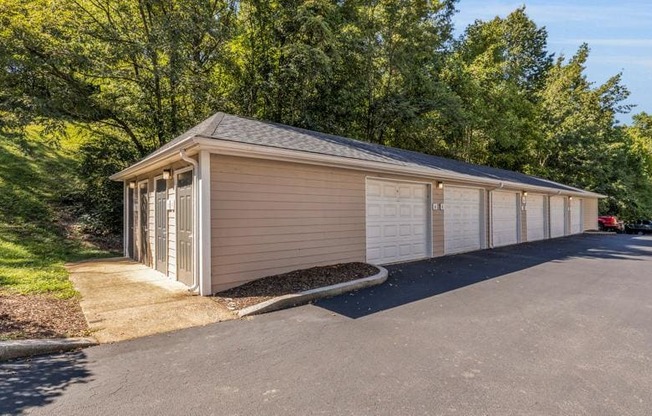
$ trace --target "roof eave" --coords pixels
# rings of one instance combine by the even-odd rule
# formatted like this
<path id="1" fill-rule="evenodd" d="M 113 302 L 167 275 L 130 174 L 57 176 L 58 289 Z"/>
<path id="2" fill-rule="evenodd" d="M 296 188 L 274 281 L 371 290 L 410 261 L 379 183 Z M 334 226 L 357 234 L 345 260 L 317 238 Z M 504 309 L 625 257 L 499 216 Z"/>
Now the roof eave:
<path id="1" fill-rule="evenodd" d="M 190 136 L 159 153 L 154 153 L 144 158 L 132 165 L 110 176 L 109 179 L 116 181 L 123 181 L 147 171 L 153 170 L 160 166 L 166 165 L 180 159 L 179 150 L 186 150 L 190 156 L 198 151 L 194 136 Z"/>
<path id="2" fill-rule="evenodd" d="M 470 175 L 461 174 L 447 170 L 423 167 L 414 167 L 328 155 L 253 144 L 249 144 L 211 137 L 196 135 L 193 141 L 203 150 L 207 150 L 211 152 L 224 155 L 276 160 L 300 163 L 305 163 L 361 170 L 369 170 L 387 173 L 410 175 L 447 180 L 463 181 L 471 184 L 499 189 L 504 188 L 527 191 L 537 191 L 549 194 L 556 194 L 570 196 L 604 198 L 604 195 L 582 190 L 572 191 L 549 187 L 545 187 L 495 179 L 488 179 Z"/>

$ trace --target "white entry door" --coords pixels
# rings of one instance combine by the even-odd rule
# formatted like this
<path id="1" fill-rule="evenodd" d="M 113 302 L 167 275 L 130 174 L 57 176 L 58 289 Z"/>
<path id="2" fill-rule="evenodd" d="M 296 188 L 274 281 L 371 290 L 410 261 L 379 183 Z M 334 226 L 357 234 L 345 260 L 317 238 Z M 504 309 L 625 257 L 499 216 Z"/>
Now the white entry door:
<path id="1" fill-rule="evenodd" d="M 493 246 L 496 247 L 519 243 L 518 229 L 519 221 L 518 202 L 519 194 L 514 192 L 500 191 L 493 191 L 491 195 L 492 219 L 492 238 Z"/>
<path id="2" fill-rule="evenodd" d="M 570 205 L 570 223 L 571 234 L 578 234 L 582 232 L 582 200 L 575 198 L 569 201 Z"/>
<path id="3" fill-rule="evenodd" d="M 535 241 L 544 239 L 546 235 L 545 230 L 546 225 L 545 216 L 545 196 L 540 194 L 528 194 L 526 198 L 526 209 L 527 213 L 526 217 L 527 225 L 527 241 Z"/>
<path id="4" fill-rule="evenodd" d="M 380 264 L 421 259 L 429 256 L 429 205 L 428 184 L 423 184 L 375 179 L 368 179 L 366 185 L 366 244 L 367 262 L 374 264 Z"/>
<path id="5" fill-rule="evenodd" d="M 549 198 L 550 204 L 550 238 L 560 237 L 565 235 L 565 198 L 558 196 L 553 196 Z"/>
<path id="6" fill-rule="evenodd" d="M 448 186 L 444 187 L 444 250 L 445 254 L 451 254 L 471 251 L 481 249 L 483 245 L 482 208 L 482 197 L 481 190 L 476 188 L 471 188 Z"/>

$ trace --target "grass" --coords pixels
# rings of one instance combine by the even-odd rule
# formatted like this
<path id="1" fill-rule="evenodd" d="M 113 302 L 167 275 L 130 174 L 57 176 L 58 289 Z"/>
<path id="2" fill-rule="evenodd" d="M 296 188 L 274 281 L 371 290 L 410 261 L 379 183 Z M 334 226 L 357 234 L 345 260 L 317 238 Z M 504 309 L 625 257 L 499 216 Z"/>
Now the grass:
<path id="1" fill-rule="evenodd" d="M 76 297 L 77 293 L 68 278 L 64 263 L 95 257 L 104 257 L 117 254 L 102 250 L 78 239 L 69 237 L 65 229 L 60 224 L 61 212 L 66 209 L 60 202 L 80 185 L 75 175 L 78 162 L 75 157 L 80 139 L 73 134 L 56 142 L 42 137 L 38 129 L 30 129 L 28 140 L 22 141 L 0 135 L 0 293 L 19 294 L 49 294 L 62 299 Z"/>

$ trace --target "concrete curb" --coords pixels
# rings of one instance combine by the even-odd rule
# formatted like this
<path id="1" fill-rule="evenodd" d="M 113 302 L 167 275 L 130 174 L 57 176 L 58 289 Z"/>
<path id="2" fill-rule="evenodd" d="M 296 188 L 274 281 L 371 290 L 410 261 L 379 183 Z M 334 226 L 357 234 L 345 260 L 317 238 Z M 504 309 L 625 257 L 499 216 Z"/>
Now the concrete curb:
<path id="1" fill-rule="evenodd" d="M 61 352 L 98 345 L 98 342 L 92 338 L 61 338 L 57 339 L 33 339 L 4 341 L 0 341 L 0 361 L 16 358 L 44 354 Z"/>
<path id="2" fill-rule="evenodd" d="M 618 235 L 622 233 L 616 233 L 618 232 L 608 231 L 590 230 L 586 230 L 585 232 L 584 230 L 584 234 L 593 235 Z"/>
<path id="3" fill-rule="evenodd" d="M 388 272 L 385 268 L 378 266 L 373 266 L 379 269 L 379 273 L 372 276 L 332 285 L 297 293 L 280 296 L 255 305 L 250 306 L 239 311 L 237 316 L 242 317 L 265 313 L 277 310 L 305 304 L 313 300 L 335 296 L 344 293 L 372 286 L 379 285 L 385 282 L 388 276 Z"/>

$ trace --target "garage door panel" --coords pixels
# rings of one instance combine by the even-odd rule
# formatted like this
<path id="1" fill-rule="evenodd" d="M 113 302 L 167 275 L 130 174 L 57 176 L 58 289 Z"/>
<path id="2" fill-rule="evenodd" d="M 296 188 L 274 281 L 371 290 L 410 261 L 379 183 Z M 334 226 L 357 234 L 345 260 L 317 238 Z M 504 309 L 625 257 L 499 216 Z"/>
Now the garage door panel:
<path id="1" fill-rule="evenodd" d="M 380 225 L 368 225 L 367 228 L 367 238 L 375 238 L 380 237 L 382 236 L 381 227 Z"/>
<path id="2" fill-rule="evenodd" d="M 384 197 L 393 198 L 396 196 L 397 190 L 395 185 L 383 183 L 382 188 L 383 189 L 382 196 Z"/>
<path id="3" fill-rule="evenodd" d="M 544 195 L 535 194 L 531 194 L 527 196 L 526 204 L 527 216 L 527 241 L 535 241 L 545 239 L 545 199 Z"/>
<path id="4" fill-rule="evenodd" d="M 492 194 L 492 232 L 493 246 L 496 247 L 518 243 L 518 214 L 517 193 L 511 192 L 502 192 L 494 191 Z"/>
<path id="5" fill-rule="evenodd" d="M 550 198 L 550 234 L 551 238 L 560 237 L 565 235 L 565 202 L 564 197 L 558 197 L 554 196 Z"/>
<path id="6" fill-rule="evenodd" d="M 482 199 L 480 190 L 476 188 L 467 188 L 447 186 L 444 190 L 444 228 L 445 230 L 444 249 L 445 254 L 452 254 L 482 249 L 482 225 L 481 218 L 482 214 L 481 203 Z"/>
<path id="7" fill-rule="evenodd" d="M 398 210 L 396 205 L 394 204 L 388 204 L 383 206 L 383 217 L 390 218 L 395 218 L 397 214 Z"/>
<path id="8" fill-rule="evenodd" d="M 427 185 L 386 180 L 376 180 L 368 179 L 367 184 L 367 261 L 371 263 L 380 264 L 418 259 L 426 257 L 429 235 L 427 231 L 429 222 L 428 217 L 429 212 L 426 208 L 429 204 L 428 198 Z M 382 215 L 375 215 L 378 211 Z"/>
<path id="9" fill-rule="evenodd" d="M 397 226 L 395 225 L 386 225 L 383 227 L 384 233 L 380 236 L 386 238 L 396 237 L 397 235 Z"/>

